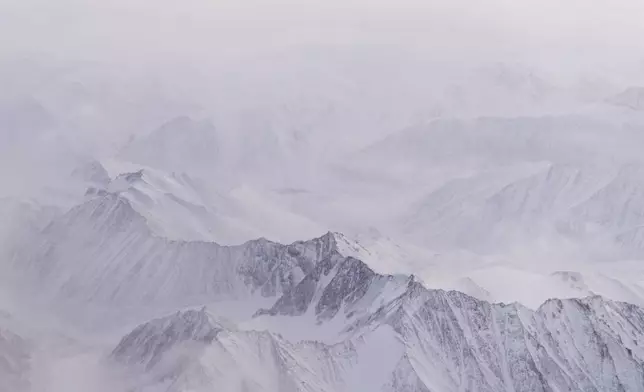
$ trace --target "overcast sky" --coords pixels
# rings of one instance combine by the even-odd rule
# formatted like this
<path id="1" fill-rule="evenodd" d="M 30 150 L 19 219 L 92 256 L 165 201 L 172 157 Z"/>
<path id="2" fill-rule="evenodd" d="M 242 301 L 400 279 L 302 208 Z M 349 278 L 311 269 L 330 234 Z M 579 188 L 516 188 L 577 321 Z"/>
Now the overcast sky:
<path id="1" fill-rule="evenodd" d="M 326 44 L 369 43 L 395 44 L 449 52 L 527 52 L 538 56 L 542 53 L 570 52 L 631 56 L 643 46 L 641 38 L 644 34 L 644 1 L 638 0 L 297 0 L 0 0 L 0 48 L 6 55 L 15 51 L 44 51 L 62 56 L 86 58 L 119 56 L 135 58 L 182 53 L 209 58 L 223 52 L 250 51 L 295 44 L 320 43 Z"/>

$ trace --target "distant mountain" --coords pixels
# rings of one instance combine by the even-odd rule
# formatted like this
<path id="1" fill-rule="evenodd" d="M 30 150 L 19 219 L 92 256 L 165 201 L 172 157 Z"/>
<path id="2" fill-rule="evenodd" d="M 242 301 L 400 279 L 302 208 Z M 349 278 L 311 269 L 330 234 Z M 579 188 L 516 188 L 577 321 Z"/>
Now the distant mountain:
<path id="1" fill-rule="evenodd" d="M 390 166 L 407 162 L 423 168 L 483 168 L 532 162 L 548 162 L 564 164 L 577 164 L 611 158 L 620 161 L 632 160 L 637 157 L 629 146 L 630 142 L 641 139 L 641 128 L 635 125 L 626 126 L 620 121 L 579 114 L 559 115 L 501 117 L 478 117 L 462 119 L 440 119 L 404 129 L 372 145 L 352 157 L 353 163 L 359 167 L 378 160 Z M 614 156 L 621 152 L 623 156 Z M 603 143 L 599 148 L 597 143 Z"/>
<path id="2" fill-rule="evenodd" d="M 644 110 L 644 87 L 630 87 L 625 90 L 607 99 L 607 102 L 613 105 L 628 108 L 633 110 L 640 111 Z"/>
<path id="3" fill-rule="evenodd" d="M 643 162 L 633 146 L 641 141 L 641 127 L 589 116 L 563 116 L 502 118 L 481 118 L 457 120 L 436 120 L 426 125 L 409 128 L 389 137 L 354 155 L 345 169 L 355 178 L 361 178 L 377 194 L 390 194 L 395 204 L 392 209 L 404 211 L 387 222 L 389 231 L 404 239 L 434 249 L 449 246 L 459 249 L 474 249 L 502 253 L 502 244 L 511 244 L 507 236 L 533 238 L 545 235 L 576 240 L 600 237 L 606 243 L 612 243 L 618 248 L 628 243 L 626 232 L 639 226 L 638 195 Z M 625 256 L 613 249 L 616 259 Z M 623 234 L 624 241 L 615 240 Z"/>
<path id="4" fill-rule="evenodd" d="M 220 156 L 221 144 L 218 137 L 216 128 L 206 120 L 197 121 L 185 116 L 179 116 L 167 122 L 147 135 L 138 137 L 131 141 L 120 151 L 119 156 L 126 161 L 143 164 L 151 167 L 171 171 L 187 172 L 191 171 L 201 173 L 218 169 L 217 164 L 221 162 Z"/>
<path id="5" fill-rule="evenodd" d="M 285 242 L 299 238 L 302 233 L 316 234 L 323 231 L 316 223 L 304 216 L 291 212 L 284 206 L 269 199 L 261 191 L 249 186 L 232 186 L 224 182 L 213 184 L 202 177 L 180 172 L 168 172 L 139 165 L 127 165 L 117 164 L 116 168 L 119 174 L 112 179 L 103 177 L 106 173 L 86 170 L 84 176 L 101 177 L 101 181 L 86 181 L 89 186 L 86 192 L 86 198 L 100 197 L 109 194 L 117 195 L 130 203 L 134 209 L 146 219 L 147 224 L 154 234 L 168 239 L 213 241 L 223 244 L 239 244 L 263 235 L 268 238 Z"/>

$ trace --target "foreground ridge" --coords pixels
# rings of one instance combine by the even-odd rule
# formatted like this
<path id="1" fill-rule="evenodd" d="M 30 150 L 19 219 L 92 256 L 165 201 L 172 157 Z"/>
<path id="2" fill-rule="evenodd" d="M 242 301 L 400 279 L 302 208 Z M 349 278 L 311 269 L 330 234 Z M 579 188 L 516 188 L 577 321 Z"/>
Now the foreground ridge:
<path id="1" fill-rule="evenodd" d="M 140 323 L 113 347 L 107 361 L 132 373 L 130 391 L 210 391 L 214 385 L 226 391 L 315 392 L 358 391 L 516 392 L 551 391 L 641 391 L 644 384 L 644 309 L 595 296 L 582 299 L 552 299 L 534 311 L 518 304 L 492 304 L 455 291 L 430 290 L 414 276 L 379 274 L 361 259 L 341 254 L 333 232 L 312 240 L 283 245 L 260 238 L 235 247 L 206 242 L 174 241 L 154 235 L 141 215 L 119 194 L 98 194 L 53 221 L 29 246 L 16 253 L 12 275 L 38 286 L 40 295 L 51 296 L 54 304 L 75 303 L 112 309 L 119 318 L 129 312 L 141 312 L 140 318 L 162 305 L 176 310 Z M 306 320 L 309 338 L 296 338 L 272 326 L 293 324 Z M 224 302 L 235 308 L 247 305 L 250 311 L 243 317 L 229 320 Z M 329 330 L 334 339 L 316 338 L 317 331 Z"/>
<path id="2" fill-rule="evenodd" d="M 275 333 L 242 330 L 232 327 L 211 326 L 213 340 L 204 340 L 198 332 L 187 338 L 195 348 L 189 359 L 208 380 L 201 380 L 199 385 L 234 385 L 233 376 L 210 368 L 234 353 L 238 364 L 261 358 L 262 376 L 253 372 L 239 376 L 251 390 L 323 391 L 378 390 L 391 392 L 410 391 L 553 391 L 568 390 L 601 391 L 640 391 L 644 383 L 644 310 L 633 305 L 607 300 L 598 296 L 579 299 L 551 299 L 534 311 L 518 304 L 491 304 L 455 291 L 429 290 L 412 277 L 407 279 L 376 274 L 357 259 L 337 257 L 325 261 L 289 293 L 278 299 L 272 308 L 258 312 L 257 317 L 287 317 L 284 321 L 313 314 L 321 326 L 340 320 L 347 325 L 337 343 L 286 340 Z M 112 355 L 122 363 L 149 363 L 145 355 L 123 356 L 137 340 L 131 337 L 151 328 L 143 325 L 123 339 Z M 195 310 L 177 314 L 162 322 L 155 320 L 152 325 L 183 325 L 184 318 L 194 319 L 194 327 L 186 330 L 198 331 L 205 316 L 193 317 Z M 177 372 L 172 391 L 194 390 L 195 367 Z M 372 386 L 354 387 L 352 383 L 362 372 L 386 374 L 385 378 L 371 377 Z M 164 340 L 160 345 L 168 358 L 174 358 L 169 352 L 183 352 L 185 344 Z M 382 286 L 383 279 L 397 290 L 382 290 L 376 298 L 366 294 Z M 169 339 L 187 329 L 174 327 L 173 333 L 157 332 Z M 242 353 L 230 348 L 230 344 L 246 347 Z M 153 374 L 168 367 L 152 367 L 147 370 Z M 270 356 L 257 339 L 269 346 Z M 156 341 L 155 332 L 145 341 Z M 388 299 L 382 292 L 393 293 Z"/>

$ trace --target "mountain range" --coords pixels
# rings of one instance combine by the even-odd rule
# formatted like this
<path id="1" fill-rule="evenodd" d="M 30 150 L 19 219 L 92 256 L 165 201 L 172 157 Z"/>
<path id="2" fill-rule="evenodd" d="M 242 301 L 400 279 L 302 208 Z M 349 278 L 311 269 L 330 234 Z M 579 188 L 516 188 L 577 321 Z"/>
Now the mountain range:
<path id="1" fill-rule="evenodd" d="M 338 51 L 275 53 L 201 81 L 198 74 L 185 76 L 186 90 L 161 83 L 157 76 L 121 73 L 94 66 L 64 67 L 47 76 L 50 82 L 0 95 L 0 175 L 0 392 L 203 392 L 217 390 L 236 392 L 395 392 L 644 391 L 644 164 L 640 151 L 643 127 L 637 85 L 599 82 L 600 77 L 563 82 L 550 70 L 510 63 L 468 66 L 381 56 L 369 51 Z M 302 83 L 292 83 L 295 71 Z"/>
<path id="2" fill-rule="evenodd" d="M 122 375 L 130 391 L 207 391 L 215 384 L 232 391 L 330 391 L 347 390 L 416 391 L 533 391 L 538 390 L 639 391 L 644 383 L 644 309 L 596 296 L 581 299 L 549 300 L 533 311 L 520 304 L 491 304 L 458 292 L 429 289 L 413 276 L 379 274 L 357 258 L 343 255 L 337 241 L 347 239 L 332 232 L 313 240 L 283 245 L 260 239 L 237 246 L 223 246 L 207 242 L 168 240 L 154 235 L 143 218 L 122 195 L 108 193 L 96 195 L 51 222 L 27 247 L 17 249 L 7 278 L 22 285 L 15 292 L 38 292 L 33 300 L 59 310 L 74 327 L 96 335 L 97 329 L 85 318 L 98 308 L 110 316 L 100 321 L 106 335 L 123 327 L 115 321 L 131 320 L 133 328 L 103 354 L 95 347 L 100 366 Z M 28 343 L 8 329 L 3 335 L 4 371 L 18 391 L 29 372 L 30 345 L 44 344 L 37 341 Z"/>

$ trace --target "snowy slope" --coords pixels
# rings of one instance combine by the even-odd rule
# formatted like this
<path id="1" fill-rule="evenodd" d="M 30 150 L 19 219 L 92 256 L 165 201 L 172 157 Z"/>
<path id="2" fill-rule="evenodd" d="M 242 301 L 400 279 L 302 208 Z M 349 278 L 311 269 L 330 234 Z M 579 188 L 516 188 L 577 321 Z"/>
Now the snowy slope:
<path id="1" fill-rule="evenodd" d="M 644 306 L 643 276 L 639 268 L 632 266 L 625 266 L 623 272 L 619 270 L 622 263 L 592 266 L 577 264 L 569 265 L 573 270 L 556 270 L 558 262 L 544 262 L 545 266 L 538 268 L 530 268 L 523 265 L 517 265 L 510 262 L 489 264 L 481 263 L 476 266 L 470 266 L 454 272 L 446 277 L 433 278 L 429 269 L 426 275 L 422 275 L 423 279 L 430 287 L 463 292 L 474 297 L 492 302 L 518 302 L 532 309 L 536 309 L 545 301 L 551 298 L 581 298 L 594 295 L 600 295 L 613 300 L 626 302 Z"/>
<path id="2" fill-rule="evenodd" d="M 575 115 L 559 115 L 534 117 L 445 119 L 406 129 L 354 155 L 344 168 L 348 182 L 360 184 L 374 195 L 355 193 L 365 199 L 351 211 L 368 225 L 383 228 L 401 243 L 424 248 L 423 261 L 407 272 L 416 274 L 435 287 L 464 290 L 468 285 L 483 298 L 510 301 L 527 301 L 533 307 L 550 297 L 582 295 L 578 291 L 566 289 L 548 276 L 559 271 L 574 271 L 586 276 L 604 275 L 599 279 L 589 279 L 588 293 L 604 293 L 612 298 L 640 303 L 639 286 L 643 276 L 639 270 L 616 274 L 605 261 L 613 263 L 641 258 L 641 205 L 642 159 L 635 146 L 641 145 L 641 125 L 630 116 L 579 113 Z M 613 290 L 611 280 L 621 281 L 625 289 Z M 369 261 L 368 252 L 361 250 L 364 261 Z M 532 295 L 536 286 L 543 295 Z M 362 205 L 372 214 L 362 214 Z"/>
<path id="3" fill-rule="evenodd" d="M 375 271 L 382 274 L 411 274 L 425 269 L 435 253 L 431 252 L 424 248 L 408 243 L 398 241 L 388 236 L 384 235 L 375 229 L 371 229 L 366 232 L 351 236 L 336 232 L 334 235 L 339 252 L 344 256 L 348 257 L 350 256 L 362 260 L 371 268 Z"/>
<path id="4" fill-rule="evenodd" d="M 345 391 L 376 390 L 384 383 L 386 375 L 393 369 L 396 359 L 402 352 L 402 345 L 397 341 L 390 330 L 384 329 L 364 337 L 330 346 L 310 341 L 290 342 L 268 332 L 240 331 L 233 327 L 223 328 L 212 320 L 213 316 L 202 310 L 181 312 L 142 325 L 130 334 L 124 337 L 111 354 L 112 359 L 131 368 L 142 368 L 146 370 L 145 376 L 135 382 L 134 390 L 203 391 L 211 390 L 214 384 L 228 391 L 311 391 Z M 375 354 L 385 355 L 384 360 L 374 362 L 371 357 Z M 369 374 L 375 370 L 380 370 L 378 376 Z"/>
<path id="5" fill-rule="evenodd" d="M 187 240 L 214 241 L 221 244 L 238 244 L 260 237 L 268 238 L 282 242 L 291 242 L 301 238 L 303 234 L 315 235 L 324 231 L 319 224 L 306 217 L 290 211 L 278 202 L 272 200 L 265 192 L 248 185 L 237 186 L 224 181 L 214 184 L 206 178 L 184 172 L 169 172 L 140 165 L 113 160 L 105 160 L 104 164 L 113 179 L 99 185 L 93 185 L 86 193 L 87 197 L 106 194 L 115 194 L 129 201 L 133 208 L 145 218 L 150 228 L 156 235 L 175 240 Z"/>
<path id="6" fill-rule="evenodd" d="M 148 168 L 144 168 L 133 172 L 120 173 L 105 186 L 87 190 L 87 196 L 106 194 L 118 195 L 128 201 L 137 212 L 144 216 L 149 227 L 156 235 L 171 239 L 182 240 L 216 240 L 222 243 L 241 243 L 246 238 L 252 237 L 253 231 L 242 222 L 234 218 L 234 203 L 223 195 L 214 194 L 203 187 L 195 180 L 186 174 L 174 173 L 169 174 Z"/>
<path id="7" fill-rule="evenodd" d="M 329 235 L 306 243 L 299 242 L 286 246 L 260 239 L 237 246 L 223 246 L 207 242 L 174 241 L 153 235 L 144 217 L 135 210 L 127 199 L 115 194 L 108 193 L 93 198 L 57 218 L 13 257 L 13 268 L 19 276 L 23 276 L 39 286 L 39 293 L 57 298 L 68 297 L 86 301 L 108 304 L 150 304 L 162 302 L 179 303 L 199 298 L 222 299 L 242 299 L 256 293 L 266 297 L 275 296 L 293 286 L 331 250 L 331 239 Z"/>
<path id="8" fill-rule="evenodd" d="M 122 339 L 112 354 L 112 358 L 143 373 L 135 390 L 170 390 L 174 391 L 205 390 L 213 385 L 224 385 L 231 390 L 270 391 L 433 391 L 547 391 L 570 390 L 611 391 L 640 391 L 644 381 L 642 341 L 644 312 L 641 308 L 596 297 L 579 300 L 549 300 L 535 312 L 520 305 L 492 305 L 460 293 L 426 289 L 410 279 L 400 291 L 389 296 L 386 302 L 348 323 L 343 339 L 333 344 L 302 340 L 288 340 L 268 332 L 241 331 L 229 324 L 224 325 L 203 309 L 182 312 L 143 324 Z M 341 273 L 346 280 L 355 277 L 354 285 L 380 285 L 366 274 L 361 277 L 348 270 Z M 339 290 L 333 302 L 337 303 L 365 296 L 360 289 L 352 290 Z M 322 298 L 315 308 L 323 323 L 346 315 L 319 311 L 326 303 Z M 293 318 L 306 317 L 280 300 L 275 304 Z"/>
<path id="9" fill-rule="evenodd" d="M 406 344 L 408 362 L 403 362 L 392 383 L 401 391 L 406 382 L 408 388 L 419 383 L 427 390 L 456 391 L 460 390 L 509 391 L 595 390 L 600 391 L 626 390 L 639 391 L 643 383 L 641 343 L 642 335 L 642 309 L 623 303 L 615 303 L 596 296 L 581 300 L 550 300 L 534 312 L 517 304 L 507 305 L 491 305 L 456 292 L 428 291 L 417 285 L 369 318 L 365 323 L 375 327 L 384 323 L 392 326 Z"/>

